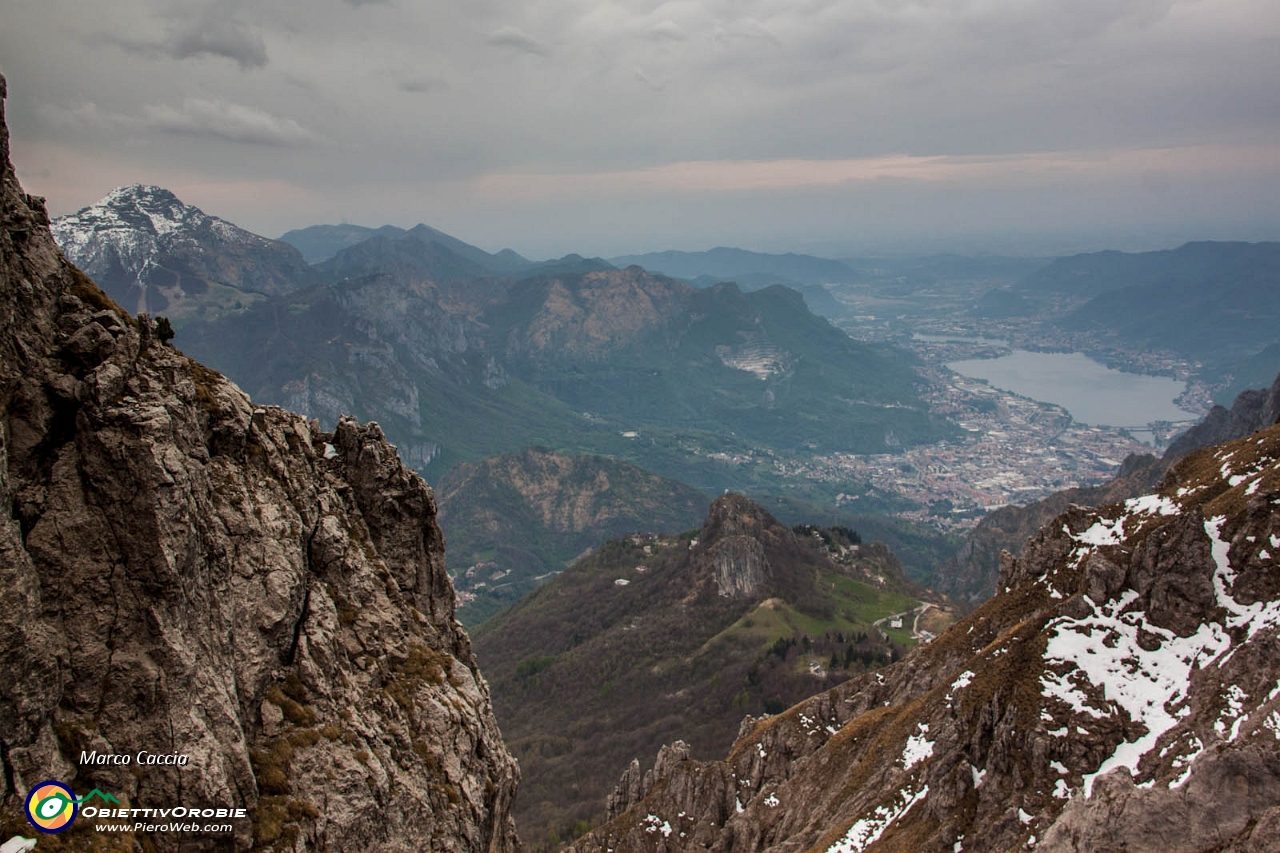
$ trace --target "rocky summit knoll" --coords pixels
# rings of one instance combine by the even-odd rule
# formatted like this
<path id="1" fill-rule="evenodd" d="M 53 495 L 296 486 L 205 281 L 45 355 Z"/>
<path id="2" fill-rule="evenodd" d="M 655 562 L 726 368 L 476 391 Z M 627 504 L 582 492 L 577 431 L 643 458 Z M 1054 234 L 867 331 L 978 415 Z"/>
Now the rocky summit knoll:
<path id="1" fill-rule="evenodd" d="M 256 407 L 236 386 L 161 341 L 149 320 L 129 317 L 57 251 L 42 200 L 23 194 L 9 162 L 8 131 L 0 123 L 0 504 L 6 508 L 0 527 L 0 837 L 34 833 L 23 812 L 31 786 L 55 778 L 83 797 L 96 788 L 128 808 L 245 809 L 229 831 L 98 831 L 85 813 L 60 835 L 40 837 L 39 849 L 509 851 L 518 845 L 509 811 L 519 773 L 503 744 L 468 639 L 457 623 L 431 489 L 401 463 L 377 426 L 342 420 L 332 433 L 281 409 Z M 179 763 L 148 765 L 142 754 L 186 757 Z"/>
<path id="2" fill-rule="evenodd" d="M 705 508 L 706 496 L 693 488 L 619 461 L 597 456 L 569 456 L 541 448 L 527 448 L 523 452 L 492 457 L 476 464 L 461 464 L 437 484 L 441 525 L 449 531 L 449 563 L 460 602 L 459 617 L 467 625 L 479 624 L 608 539 L 640 531 L 689 529 L 697 526 Z"/>
<path id="3" fill-rule="evenodd" d="M 728 748 L 743 714 L 778 710 L 901 654 L 909 632 L 898 632 L 893 643 L 874 626 L 875 621 L 915 606 L 918 593 L 901 575 L 901 568 L 884 546 L 856 543 L 851 530 L 785 527 L 752 501 L 731 492 L 713 501 L 699 530 L 676 534 L 640 534 L 612 540 L 475 630 L 477 655 L 491 681 L 496 712 L 525 776 L 515 810 L 522 838 L 528 845 L 563 839 L 604 818 L 604 801 L 620 766 L 680 737 L 702 756 L 715 756 Z"/>
<path id="4" fill-rule="evenodd" d="M 726 759 L 693 761 L 682 743 L 664 749 L 650 774 L 628 770 L 610 803 L 612 820 L 572 846 L 575 853 L 639 851 L 828 851 L 832 853 L 960 853 L 964 851 L 1158 851 L 1162 853 L 1259 853 L 1280 850 L 1280 426 L 1193 454 L 1174 466 L 1154 493 L 1096 509 L 1071 508 L 1036 534 L 1020 559 L 1006 558 L 997 595 L 934 641 L 889 668 L 850 680 L 781 714 L 746 722 Z"/>

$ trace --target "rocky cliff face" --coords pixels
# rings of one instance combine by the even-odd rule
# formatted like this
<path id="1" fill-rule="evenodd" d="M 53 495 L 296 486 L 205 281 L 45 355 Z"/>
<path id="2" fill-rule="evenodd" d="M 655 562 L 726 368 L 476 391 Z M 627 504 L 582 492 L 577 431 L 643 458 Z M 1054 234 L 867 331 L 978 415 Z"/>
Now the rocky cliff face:
<path id="1" fill-rule="evenodd" d="M 46 843 L 74 849 L 268 849 L 509 851 L 517 845 L 509 810 L 519 772 L 503 745 L 466 635 L 456 622 L 432 491 L 401 463 L 377 426 L 343 420 L 332 433 L 281 409 L 257 407 L 232 383 L 156 339 L 152 324 L 128 316 L 57 251 L 42 201 L 23 194 L 8 161 L 8 134 L 0 122 L 0 427 L 0 619 L 0 760 L 3 764 L 0 831 L 31 833 L 21 812 L 29 787 L 46 779 L 61 779 L 81 795 L 97 787 L 132 807 L 245 808 L 230 833 L 95 832 L 88 817 Z M 187 755 L 182 767 L 83 763 L 86 753 L 135 757 L 139 752 Z"/>
<path id="2" fill-rule="evenodd" d="M 746 720 L 726 760 L 702 762 L 668 750 L 650 775 L 629 769 L 611 802 L 613 819 L 573 846 L 576 853 L 591 851 L 881 851 L 1127 851 L 1260 853 L 1280 849 L 1280 523 L 1280 425 L 1249 437 L 1193 454 L 1174 467 L 1154 494 L 1093 510 L 1073 507 L 1039 532 L 1020 559 L 1004 558 L 999 594 L 935 641 L 892 667 L 847 682 L 773 717 Z"/>
<path id="3" fill-rule="evenodd" d="M 702 527 L 699 545 L 694 552 L 710 569 L 718 595 L 728 598 L 749 598 L 759 595 L 772 575 L 766 550 L 790 545 L 791 534 L 761 508 L 741 495 L 728 494 L 714 502 Z"/>

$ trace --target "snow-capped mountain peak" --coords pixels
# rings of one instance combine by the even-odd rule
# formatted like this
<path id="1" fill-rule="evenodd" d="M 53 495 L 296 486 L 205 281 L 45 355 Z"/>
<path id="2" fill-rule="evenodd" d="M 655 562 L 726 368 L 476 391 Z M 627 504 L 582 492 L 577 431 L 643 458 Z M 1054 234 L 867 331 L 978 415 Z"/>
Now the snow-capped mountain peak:
<path id="1" fill-rule="evenodd" d="M 132 312 L 167 312 L 179 316 L 198 307 L 213 285 L 254 293 L 273 294 L 295 289 L 313 280 L 311 271 L 294 248 L 249 232 L 183 201 L 166 188 L 152 185 L 138 184 L 116 188 L 97 203 L 52 221 L 51 231 L 67 257 L 97 281 L 114 298 Z M 216 302 L 227 303 L 225 291 Z M 242 305 L 251 300 L 231 298 Z"/>
<path id="2" fill-rule="evenodd" d="M 146 242 L 141 236 L 162 237 L 185 232 L 194 239 L 197 231 L 209 229 L 221 240 L 251 244 L 265 244 L 271 242 L 181 201 L 171 191 L 157 186 L 136 184 L 114 189 L 100 201 L 73 214 L 57 218 L 52 225 L 55 238 L 73 260 L 102 232 L 116 232 L 115 243 L 122 246 Z"/>
<path id="3" fill-rule="evenodd" d="M 140 211 L 149 219 L 155 233 L 159 235 L 173 232 L 185 225 L 201 223 L 209 218 L 199 208 L 182 203 L 172 192 L 160 187 L 139 184 L 115 189 L 100 204 L 105 210 L 126 215 L 131 212 Z"/>

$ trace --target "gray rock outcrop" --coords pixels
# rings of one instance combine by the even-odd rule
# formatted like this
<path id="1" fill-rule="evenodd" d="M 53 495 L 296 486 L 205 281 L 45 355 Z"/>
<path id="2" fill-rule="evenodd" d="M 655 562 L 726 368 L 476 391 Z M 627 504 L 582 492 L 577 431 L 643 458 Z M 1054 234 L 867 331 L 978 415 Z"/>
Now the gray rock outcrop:
<path id="1" fill-rule="evenodd" d="M 749 598 L 757 595 L 771 577 L 763 539 L 777 536 L 773 530 L 778 524 L 759 507 L 741 495 L 729 493 L 716 500 L 711 506 L 701 532 L 703 558 L 711 567 L 718 595 L 730 598 Z"/>
<path id="2" fill-rule="evenodd" d="M 96 788 L 132 808 L 245 808 L 230 832 L 96 832 L 86 816 L 55 838 L 69 849 L 177 850 L 512 851 L 518 844 L 509 812 L 519 773 L 501 739 L 467 636 L 456 622 L 432 490 L 403 465 L 377 426 L 342 420 L 333 433 L 279 408 L 256 407 L 238 387 L 159 340 L 149 319 L 129 317 L 60 255 L 42 201 L 23 194 L 9 162 L 8 133 L 0 120 L 0 505 L 7 508 L 0 525 L 0 833 L 32 833 L 22 813 L 27 790 L 46 779 L 60 779 L 81 796 Z M 147 765 L 140 753 L 187 756 L 183 765 Z M 129 765 L 83 760 L 88 755 L 131 757 Z"/>

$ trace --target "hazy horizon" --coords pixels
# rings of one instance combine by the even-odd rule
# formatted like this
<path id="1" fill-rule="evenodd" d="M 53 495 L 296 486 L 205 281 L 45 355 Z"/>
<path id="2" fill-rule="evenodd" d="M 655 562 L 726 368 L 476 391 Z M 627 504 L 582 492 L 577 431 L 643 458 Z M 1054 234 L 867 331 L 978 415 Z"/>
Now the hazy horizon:
<path id="1" fill-rule="evenodd" d="M 167 186 L 185 201 L 265 236 L 323 223 L 428 224 L 489 250 L 508 247 L 532 257 L 627 254 L 725 245 L 828 256 L 935 253 L 1053 255 L 1104 249 L 1153 250 L 1200 239 L 1280 240 L 1280 19 L 1269 0 L 1124 0 L 1031 6 L 1014 0 L 852 4 L 774 0 L 690 0 L 638 3 L 556 0 L 535 4 L 494 1 L 430 9 L 389 0 L 127 0 L 104 7 L 58 0 L 18 1 L 0 31 L 0 68 L 9 79 L 8 115 L 19 176 L 29 191 L 47 197 L 52 215 L 73 212 L 126 183 Z"/>

